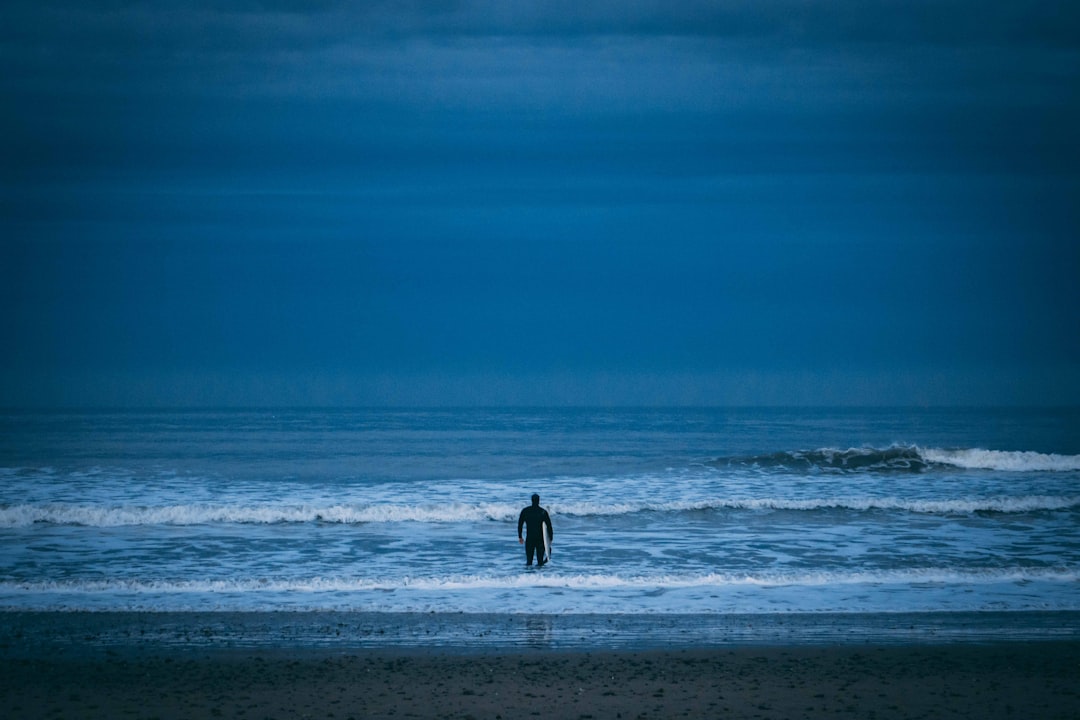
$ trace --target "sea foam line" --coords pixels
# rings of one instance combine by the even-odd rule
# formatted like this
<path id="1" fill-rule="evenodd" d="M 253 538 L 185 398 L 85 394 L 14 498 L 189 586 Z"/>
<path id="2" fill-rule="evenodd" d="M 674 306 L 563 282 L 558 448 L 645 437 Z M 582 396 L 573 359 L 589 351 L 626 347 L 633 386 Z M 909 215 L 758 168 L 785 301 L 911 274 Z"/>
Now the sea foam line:
<path id="1" fill-rule="evenodd" d="M 409 505 L 405 504 L 350 505 L 241 505 L 207 504 L 153 506 L 113 506 L 59 503 L 0 505 L 0 528 L 28 527 L 37 523 L 94 527 L 115 527 L 149 525 L 267 524 L 312 523 L 350 524 L 407 522 L 430 523 L 480 522 L 513 522 L 517 517 L 518 507 L 503 503 Z M 1080 495 L 1031 495 L 959 499 L 914 499 L 893 497 L 845 496 L 800 499 L 794 498 L 711 498 L 674 502 L 567 503 L 551 508 L 553 515 L 589 517 L 626 515 L 643 512 L 740 511 L 893 511 L 923 514 L 1026 513 L 1080 509 Z"/>
<path id="2" fill-rule="evenodd" d="M 575 591 L 645 591 L 659 589 L 746 587 L 832 587 L 845 585 L 969 585 L 1042 582 L 1080 583 L 1080 571 L 1072 568 L 1010 568 L 968 569 L 916 568 L 903 570 L 879 571 L 742 574 L 718 573 L 683 575 L 652 575 L 560 574 L 556 571 L 507 575 L 460 575 L 425 577 L 356 578 L 352 577 L 258 578 L 210 580 L 130 579 L 126 578 L 42 581 L 0 581 L 0 595 L 65 594 L 242 594 L 404 592 L 470 592 L 544 588 Z"/>
<path id="3" fill-rule="evenodd" d="M 347 524 L 390 522 L 450 522 L 504 520 L 518 512 L 509 505 L 487 504 L 404 505 L 398 504 L 372 505 L 248 505 L 205 504 L 150 506 L 106 506 L 81 504 L 48 503 L 12 505 L 0 508 L 0 527 L 23 527 L 37 523 L 99 527 L 115 527 L 141 525 L 198 525 L 227 523 L 248 524 L 272 524 L 321 522 Z"/>

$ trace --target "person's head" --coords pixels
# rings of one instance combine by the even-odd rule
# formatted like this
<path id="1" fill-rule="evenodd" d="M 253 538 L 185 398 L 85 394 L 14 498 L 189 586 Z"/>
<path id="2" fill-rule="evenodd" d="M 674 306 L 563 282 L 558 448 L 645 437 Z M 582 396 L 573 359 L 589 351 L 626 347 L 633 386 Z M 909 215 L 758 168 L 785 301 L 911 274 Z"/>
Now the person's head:
<path id="1" fill-rule="evenodd" d="M 540 502 L 540 496 L 537 494 L 533 494 L 531 498 L 532 504 L 534 506 L 538 506 Z"/>

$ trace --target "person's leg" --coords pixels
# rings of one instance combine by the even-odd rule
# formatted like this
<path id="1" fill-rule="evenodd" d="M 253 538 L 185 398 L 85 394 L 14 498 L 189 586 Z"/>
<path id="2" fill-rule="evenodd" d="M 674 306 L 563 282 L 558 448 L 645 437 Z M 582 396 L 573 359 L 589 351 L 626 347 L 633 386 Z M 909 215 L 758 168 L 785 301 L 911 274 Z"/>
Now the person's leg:
<path id="1" fill-rule="evenodd" d="M 525 543 L 525 546 L 527 558 L 527 565 L 530 566 L 533 564 L 534 553 L 537 553 L 536 539 L 531 536 L 527 536 Z"/>

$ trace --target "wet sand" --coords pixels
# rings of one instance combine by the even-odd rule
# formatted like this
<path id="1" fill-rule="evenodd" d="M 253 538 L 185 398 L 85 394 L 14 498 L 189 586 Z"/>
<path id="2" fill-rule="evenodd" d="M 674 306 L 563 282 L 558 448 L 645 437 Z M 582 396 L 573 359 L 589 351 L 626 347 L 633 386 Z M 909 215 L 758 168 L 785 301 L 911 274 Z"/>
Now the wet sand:
<path id="1" fill-rule="evenodd" d="M 194 655 L 189 653 L 111 654 L 95 657 L 0 657 L 0 708 L 11 718 L 418 718 L 804 718 L 1080 718 L 1080 643 L 1046 641 L 970 645 L 964 644 L 874 646 L 785 646 L 633 651 L 558 651 L 474 653 L 374 650 L 355 651 L 235 650 Z"/>

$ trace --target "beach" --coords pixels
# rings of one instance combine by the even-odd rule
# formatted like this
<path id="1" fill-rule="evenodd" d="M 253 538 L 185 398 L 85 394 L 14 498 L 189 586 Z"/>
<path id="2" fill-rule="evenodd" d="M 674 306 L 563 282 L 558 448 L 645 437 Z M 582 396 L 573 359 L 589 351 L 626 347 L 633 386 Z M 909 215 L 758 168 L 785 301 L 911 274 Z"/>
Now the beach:
<path id="1" fill-rule="evenodd" d="M 342 613 L 33 613 L 6 613 L 0 632 L 0 704 L 12 718 L 256 718 L 612 718 L 629 720 L 639 718 L 1080 718 L 1080 617 L 1075 613 L 1033 613 L 770 616 L 569 616 Z"/>
<path id="2" fill-rule="evenodd" d="M 1080 718 L 1080 643 L 1051 641 L 978 644 L 775 646 L 667 650 L 470 652 L 376 649 L 355 651 L 254 649 L 193 652 L 108 652 L 100 656 L 6 657 L 0 660 L 0 703 L 13 718 L 464 718 L 826 718 Z"/>

